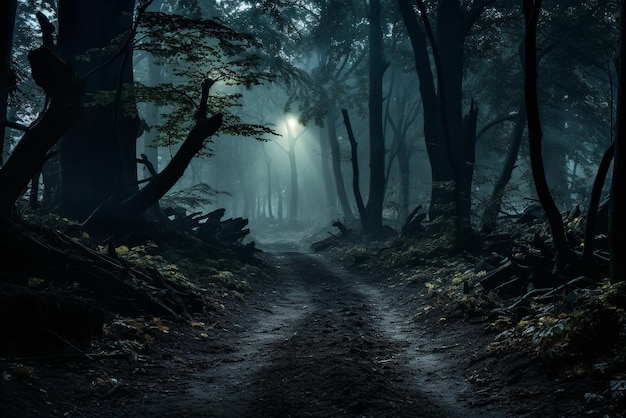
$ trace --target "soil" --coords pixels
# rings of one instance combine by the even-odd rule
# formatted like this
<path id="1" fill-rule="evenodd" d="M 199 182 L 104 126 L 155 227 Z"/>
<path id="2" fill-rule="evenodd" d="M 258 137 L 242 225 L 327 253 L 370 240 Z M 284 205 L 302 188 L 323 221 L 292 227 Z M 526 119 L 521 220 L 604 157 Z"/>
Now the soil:
<path id="1" fill-rule="evenodd" d="M 485 356 L 485 348 L 495 335 L 485 331 L 485 318 L 463 318 L 429 300 L 422 286 L 402 285 L 391 279 L 392 272 L 356 271 L 329 255 L 315 254 L 295 243 L 277 243 L 263 246 L 262 258 L 277 270 L 271 278 L 255 279 L 253 291 L 240 298 L 228 296 L 215 300 L 214 308 L 184 323 L 155 318 L 112 318 L 103 339 L 85 347 L 65 346 L 64 351 L 21 358 L 11 357 L 0 358 L 0 416 L 135 417 L 169 416 L 188 417 L 271 417 L 311 416 L 406 417 L 514 417 L 596 415 L 594 399 L 601 399 L 600 382 L 562 377 L 523 355 Z"/>

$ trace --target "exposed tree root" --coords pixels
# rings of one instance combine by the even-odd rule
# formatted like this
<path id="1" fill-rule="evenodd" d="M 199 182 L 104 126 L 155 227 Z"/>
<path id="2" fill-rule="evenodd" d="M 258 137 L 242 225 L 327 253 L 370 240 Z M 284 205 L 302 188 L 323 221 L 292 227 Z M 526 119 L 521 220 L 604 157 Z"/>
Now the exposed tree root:
<path id="1" fill-rule="evenodd" d="M 190 312 L 199 311 L 204 305 L 201 295 L 197 289 L 179 284 L 165 278 L 155 269 L 140 269 L 116 257 L 96 251 L 74 240 L 65 234 L 27 223 L 18 219 L 0 218 L 0 246 L 2 250 L 0 254 L 0 297 L 2 301 L 0 324 L 0 334 L 9 339 L 14 338 L 24 340 L 24 336 L 47 331 L 75 341 L 99 335 L 101 331 L 105 311 L 128 315 L 148 314 L 174 318 L 188 317 Z"/>

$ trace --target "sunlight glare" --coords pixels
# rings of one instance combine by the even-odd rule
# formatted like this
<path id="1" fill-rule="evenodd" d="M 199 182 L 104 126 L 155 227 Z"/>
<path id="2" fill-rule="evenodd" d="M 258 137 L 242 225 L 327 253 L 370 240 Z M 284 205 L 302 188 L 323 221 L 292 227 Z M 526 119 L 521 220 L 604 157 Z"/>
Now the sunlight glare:
<path id="1" fill-rule="evenodd" d="M 297 127 L 299 123 L 298 123 L 297 119 L 296 119 L 292 117 L 287 120 L 287 122 L 290 128 L 293 128 Z"/>

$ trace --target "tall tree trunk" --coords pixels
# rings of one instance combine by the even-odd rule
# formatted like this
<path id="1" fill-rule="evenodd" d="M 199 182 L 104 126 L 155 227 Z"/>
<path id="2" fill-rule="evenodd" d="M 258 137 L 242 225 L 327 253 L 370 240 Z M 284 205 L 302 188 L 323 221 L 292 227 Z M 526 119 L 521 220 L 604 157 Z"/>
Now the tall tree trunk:
<path id="1" fill-rule="evenodd" d="M 420 81 L 420 91 L 423 103 L 424 119 L 424 131 L 431 168 L 432 181 L 430 211 L 430 218 L 454 219 L 455 242 L 457 247 L 465 244 L 466 230 L 470 228 L 471 188 L 474 167 L 477 111 L 472 102 L 469 112 L 464 117 L 462 107 L 463 49 L 465 37 L 488 4 L 494 1 L 487 0 L 474 2 L 470 8 L 466 9 L 459 0 L 439 0 L 437 12 L 437 36 L 433 34 L 423 1 L 417 0 L 425 31 L 418 25 L 418 18 L 410 1 L 398 0 L 400 11 L 412 44 L 416 68 Z M 426 40 L 426 34 L 431 43 L 437 74 L 438 87 L 436 91 Z"/>
<path id="2" fill-rule="evenodd" d="M 439 152 L 444 152 L 448 163 L 449 173 L 443 173 L 442 183 L 449 189 L 444 192 L 452 199 L 442 207 L 446 216 L 451 216 L 454 221 L 454 239 L 457 250 L 465 246 L 466 230 L 470 229 L 471 201 L 471 188 L 475 159 L 475 148 L 477 113 L 473 99 L 467 115 L 463 116 L 462 104 L 463 50 L 465 34 L 465 15 L 459 0 L 441 0 L 438 4 L 438 25 L 437 38 L 433 34 L 427 20 L 423 2 L 419 1 L 428 36 L 431 41 L 437 72 L 439 104 L 444 145 Z M 435 185 L 438 179 L 432 179 Z"/>
<path id="3" fill-rule="evenodd" d="M 252 199 L 253 197 L 249 187 L 248 188 L 247 174 L 243 168 L 242 168 L 240 159 L 236 159 L 235 166 L 239 179 L 239 183 L 241 190 L 243 198 L 243 206 L 242 217 L 247 218 L 252 218 L 253 212 L 253 204 Z"/>
<path id="4" fill-rule="evenodd" d="M 17 6 L 17 0 L 2 0 L 0 7 L 0 67 L 0 138 L 2 141 L 0 144 L 0 166 L 3 165 L 5 152 L 5 139 L 8 103 L 8 99 L 14 80 L 14 75 L 11 68 L 11 55 L 13 40 L 13 36 Z"/>
<path id="5" fill-rule="evenodd" d="M 585 227 L 584 246 L 582 257 L 583 264 L 591 264 L 595 250 L 596 224 L 600 200 L 607 174 L 614 156 L 614 141 L 605 151 L 599 165 L 593 185 L 589 202 Z"/>
<path id="6" fill-rule="evenodd" d="M 35 174 L 39 172 L 49 156 L 48 152 L 60 138 L 79 117 L 81 109 L 82 82 L 78 81 L 64 63 L 55 56 L 49 48 L 41 47 L 29 53 L 33 77 L 36 83 L 45 91 L 49 98 L 48 105 L 41 115 L 26 131 L 24 135 L 0 170 L 0 217 L 9 214 L 13 209 L 15 203 Z"/>
<path id="7" fill-rule="evenodd" d="M 413 111 L 410 102 L 413 96 L 413 92 L 401 83 L 399 84 L 402 90 L 395 94 L 393 100 L 391 100 L 393 88 L 398 83 L 395 78 L 397 71 L 393 68 L 390 81 L 391 87 L 387 95 L 390 98 L 386 100 L 385 111 L 385 133 L 390 128 L 393 134 L 392 149 L 387 161 L 386 172 L 386 188 L 389 184 L 390 174 L 394 161 L 397 157 L 398 163 L 396 166 L 399 179 L 396 200 L 397 198 L 397 222 L 403 226 L 409 214 L 410 161 L 409 148 L 407 144 L 407 133 L 409 128 L 417 117 L 417 107 Z M 391 103 L 395 104 L 392 109 Z"/>
<path id="8" fill-rule="evenodd" d="M 540 120 L 537 90 L 537 70 L 536 28 L 541 8 L 541 0 L 524 0 L 523 6 L 526 22 L 525 53 L 524 57 L 525 61 L 525 81 L 524 86 L 526 109 L 528 117 L 528 127 L 531 163 L 533 178 L 537 194 L 548 219 L 551 229 L 557 256 L 556 263 L 558 267 L 564 267 L 573 263 L 575 257 L 567 242 L 565 231 L 561 215 L 552 197 L 547 183 L 542 153 L 542 132 Z"/>
<path id="9" fill-rule="evenodd" d="M 137 172 L 135 160 L 138 117 L 119 113 L 114 104 L 88 107 L 77 124 L 62 138 L 59 148 L 61 168 L 61 189 L 62 211 L 67 215 L 82 220 L 115 193 L 117 200 L 121 200 L 137 190 Z M 76 56 L 85 54 L 88 49 L 108 47 L 115 36 L 131 31 L 135 0 L 97 0 L 88 2 L 77 0 L 59 0 L 59 28 L 58 45 L 61 56 L 67 62 L 73 64 L 78 74 L 83 75 L 105 62 L 108 58 L 92 54 L 89 61 L 75 60 Z M 124 54 L 105 67 L 92 74 L 86 82 L 85 89 L 87 96 L 102 90 L 116 92 L 120 83 L 133 84 L 132 59 L 125 59 Z"/>
<path id="10" fill-rule="evenodd" d="M 385 179 L 385 141 L 383 129 L 383 77 L 387 66 L 383 58 L 383 49 L 381 19 L 381 0 L 370 0 L 369 7 L 369 122 L 370 179 L 368 199 L 365 209 L 365 219 L 361 219 L 364 232 L 375 235 L 382 231 L 382 211 L 384 199 Z"/>
<path id="11" fill-rule="evenodd" d="M 267 198 L 268 214 L 270 221 L 274 218 L 272 206 L 272 187 L 271 164 L 271 158 L 269 158 L 266 151 L 265 146 L 261 147 L 263 154 L 266 167 L 267 189 Z"/>
<path id="12" fill-rule="evenodd" d="M 223 115 L 219 114 L 206 118 L 209 90 L 213 84 L 213 80 L 205 80 L 202 85 L 201 101 L 195 116 L 196 121 L 185 140 L 167 166 L 159 173 L 143 188 L 122 201 L 111 199 L 97 208 L 84 223 L 88 228 L 97 232 L 108 231 L 118 228 L 123 228 L 140 219 L 147 210 L 158 202 L 181 178 L 192 160 L 202 148 L 204 141 L 221 127 Z"/>
<path id="13" fill-rule="evenodd" d="M 398 173 L 399 177 L 398 198 L 398 204 L 397 221 L 401 224 L 406 221 L 409 214 L 410 188 L 410 156 L 406 145 L 406 141 L 404 138 L 399 145 L 398 158 Z"/>
<path id="14" fill-rule="evenodd" d="M 351 147 L 351 159 L 353 176 L 352 187 L 358 211 L 362 221 L 366 217 L 366 215 L 360 188 L 360 173 L 359 169 L 357 144 L 351 125 L 351 124 L 347 109 L 342 109 L 342 113 L 347 131 Z"/>
<path id="15" fill-rule="evenodd" d="M 617 133 L 614 148 L 614 160 L 609 218 L 609 241 L 611 258 L 610 265 L 610 277 L 613 282 L 626 281 L 626 204 L 623 198 L 617 197 L 625 191 L 626 183 L 626 0 L 621 0 L 620 36 L 618 74 L 617 113 Z"/>
<path id="16" fill-rule="evenodd" d="M 0 145 L 0 166 L 5 162 L 9 155 L 10 151 L 10 147 L 12 142 L 12 138 L 11 129 L 5 129 L 4 133 L 2 145 Z M 14 121 L 16 117 L 16 112 L 14 108 L 8 108 L 6 115 L 6 120 L 10 121 Z"/>
<path id="17" fill-rule="evenodd" d="M 337 109 L 332 109 L 326 117 L 326 123 L 328 131 L 328 138 L 330 143 L 332 163 L 333 170 L 337 195 L 346 222 L 351 224 L 354 220 L 354 218 L 346 192 L 344 179 L 341 164 L 341 151 L 336 130 L 337 116 Z"/>
<path id="18" fill-rule="evenodd" d="M 432 184 L 431 189 L 431 198 L 429 212 L 430 218 L 434 219 L 445 214 L 441 209 L 452 201 L 452 193 L 450 193 L 450 184 L 453 180 L 451 173 L 452 169 L 446 155 L 445 144 L 441 122 L 439 100 L 437 96 L 431 62 L 428 52 L 426 35 L 420 26 L 416 15 L 410 2 L 403 0 L 397 0 L 406 29 L 412 45 L 415 66 L 420 82 L 419 88 L 423 106 L 424 136 L 431 169 Z"/>
<path id="19" fill-rule="evenodd" d="M 509 148 L 502 168 L 482 216 L 482 228 L 485 230 L 491 230 L 495 227 L 500 211 L 505 188 L 511 179 L 522 141 L 527 119 L 526 114 L 525 101 L 520 104 L 511 137 Z"/>
<path id="20" fill-rule="evenodd" d="M 298 217 L 298 175 L 296 162 L 295 145 L 296 140 L 292 138 L 289 139 L 288 157 L 290 168 L 290 194 L 289 207 L 288 218 L 290 222 L 295 222 Z"/>
<path id="21" fill-rule="evenodd" d="M 149 126 L 148 130 L 144 131 L 144 143 L 143 152 L 151 163 L 157 172 L 159 171 L 158 160 L 158 131 L 157 126 L 159 122 L 159 108 L 154 104 L 147 104 L 146 121 Z M 148 68 L 149 86 L 155 86 L 162 83 L 161 66 L 157 64 L 153 56 L 148 54 Z M 144 169 L 144 178 L 149 177 L 149 172 Z"/>
<path id="22" fill-rule="evenodd" d="M 332 154 L 330 148 L 330 144 L 328 130 L 324 130 L 320 128 L 319 133 L 320 155 L 321 168 L 326 198 L 327 217 L 331 218 L 335 217 L 338 212 L 336 205 L 337 205 L 337 196 L 336 187 L 333 181 L 333 177 L 331 174 L 331 168 Z"/>
<path id="23" fill-rule="evenodd" d="M 277 188 L 276 186 L 277 192 L 277 218 L 278 222 L 282 222 L 284 220 L 283 211 L 283 199 L 282 188 L 278 182 L 277 183 Z"/>

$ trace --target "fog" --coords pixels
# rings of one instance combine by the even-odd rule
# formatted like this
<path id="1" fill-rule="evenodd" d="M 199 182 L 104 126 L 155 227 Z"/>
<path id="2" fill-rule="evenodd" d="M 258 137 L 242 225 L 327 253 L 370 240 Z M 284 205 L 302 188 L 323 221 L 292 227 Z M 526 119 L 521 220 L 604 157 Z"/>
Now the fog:
<path id="1" fill-rule="evenodd" d="M 372 25 L 360 2 L 291 2 L 267 9 L 240 2 L 153 1 L 137 27 L 132 58 L 134 89 L 128 93 L 134 102 L 121 105 L 136 108 L 141 125 L 135 154 L 144 154 L 159 172 L 167 165 L 191 128 L 203 79 L 213 79 L 208 111 L 225 115 L 224 126 L 208 142 L 161 204 L 181 206 L 189 213 L 225 208 L 227 217 L 247 217 L 253 230 L 323 228 L 336 219 L 356 227 L 362 210 L 378 211 L 372 190 L 383 195 L 382 212 L 382 224 L 401 229 L 409 213 L 420 204 L 435 217 L 433 192 L 446 201 L 445 183 L 462 182 L 466 217 L 479 228 L 498 194 L 495 217 L 519 214 L 537 199 L 531 173 L 523 105 L 523 74 L 518 47 L 525 34 L 518 8 L 507 3 L 484 7 L 458 45 L 440 49 L 442 68 L 436 67 L 436 45 L 447 45 L 445 11 L 427 8 L 435 27 L 433 38 L 419 51 L 406 26 L 415 11 L 384 3 L 380 11 L 379 36 L 370 31 Z M 585 205 L 601 155 L 612 139 L 614 103 L 614 11 L 609 4 L 595 9 L 585 2 L 570 9 L 550 1 L 543 7 L 547 19 L 539 28 L 539 43 L 546 46 L 539 58 L 539 102 L 543 127 L 543 158 L 547 180 L 561 210 Z M 14 66 L 20 71 L 18 90 L 8 109 L 9 118 L 25 124 L 34 119 L 45 100 L 29 80 L 25 51 L 41 39 L 32 13 L 39 6 L 54 24 L 57 14 L 55 3 L 20 2 Z M 358 147 L 359 190 L 366 209 L 360 208 L 353 185 L 353 160 L 342 108 L 348 112 Z M 4 157 L 20 139 L 20 133 L 9 129 L 5 136 Z M 93 94 L 89 106 L 111 103 L 112 91 Z M 568 29 L 574 24 L 589 25 L 595 36 L 583 36 Z M 139 180 L 151 177 L 142 162 L 137 167 Z M 379 94 L 381 114 L 371 114 Z M 504 189 L 499 195 L 495 188 L 500 180 Z M 371 166 L 383 168 L 372 175 Z M 378 78 L 380 92 L 372 87 Z"/>

